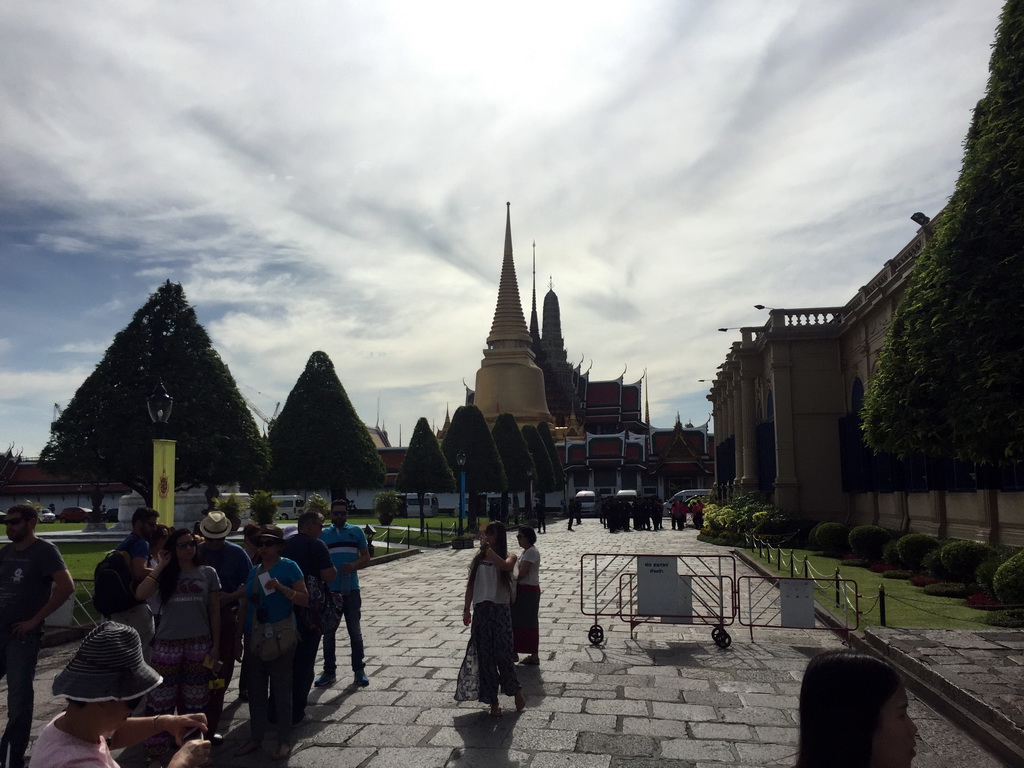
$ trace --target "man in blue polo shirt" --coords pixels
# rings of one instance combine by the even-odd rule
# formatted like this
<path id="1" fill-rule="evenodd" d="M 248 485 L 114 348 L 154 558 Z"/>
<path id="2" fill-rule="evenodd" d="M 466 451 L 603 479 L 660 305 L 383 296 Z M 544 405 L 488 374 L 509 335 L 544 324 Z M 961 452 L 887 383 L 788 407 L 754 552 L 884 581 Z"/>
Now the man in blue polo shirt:
<path id="1" fill-rule="evenodd" d="M 357 570 L 367 565 L 370 559 L 366 537 L 360 527 L 347 523 L 348 499 L 340 498 L 332 502 L 332 525 L 320 534 L 320 538 L 327 546 L 332 562 L 337 569 L 337 575 L 330 585 L 331 592 L 340 592 L 343 597 L 343 614 L 350 639 L 352 666 L 355 686 L 367 687 L 369 683 L 364 667 L 364 649 L 360 626 L 361 610 L 361 598 Z M 326 687 L 336 682 L 336 635 L 324 635 L 324 672 L 315 682 L 316 687 Z"/>

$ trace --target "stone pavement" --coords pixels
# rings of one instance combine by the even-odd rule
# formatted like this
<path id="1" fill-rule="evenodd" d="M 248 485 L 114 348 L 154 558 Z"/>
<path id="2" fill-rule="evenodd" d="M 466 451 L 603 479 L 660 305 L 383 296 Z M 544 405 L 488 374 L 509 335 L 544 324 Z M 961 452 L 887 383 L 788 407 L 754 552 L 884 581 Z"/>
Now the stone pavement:
<path id="1" fill-rule="evenodd" d="M 697 542 L 695 530 L 608 534 L 589 517 L 573 533 L 557 522 L 537 542 L 541 553 L 541 666 L 518 668 L 528 703 L 525 712 L 515 714 L 511 699 L 501 700 L 506 711 L 502 719 L 489 718 L 482 703 L 454 701 L 452 697 L 469 630 L 461 624 L 461 606 L 471 551 L 433 550 L 362 571 L 363 625 L 371 687 L 359 690 L 340 684 L 312 692 L 308 720 L 295 728 L 296 746 L 288 765 L 341 768 L 647 768 L 710 768 L 714 766 L 791 766 L 797 745 L 796 709 L 800 679 L 809 657 L 842 644 L 831 631 L 756 629 L 752 642 L 746 629 L 732 627 L 733 645 L 722 651 L 711 640 L 709 627 L 652 624 L 639 627 L 633 640 L 628 625 L 615 618 L 600 618 L 606 636 L 601 648 L 590 645 L 586 633 L 595 620 L 580 610 L 580 556 L 587 552 L 726 555 L 729 551 Z M 921 731 L 916 768 L 958 767 L 987 768 L 1010 764 L 993 757 L 960 728 L 913 696 L 911 712 Z M 225 745 L 215 751 L 215 766 L 272 766 L 265 752 L 233 759 L 230 751 L 247 737 L 246 706 L 237 702 L 234 681 L 227 697 Z M 53 676 L 64 666 L 75 645 L 46 650 L 37 679 L 36 731 L 62 708 L 49 694 Z M 143 766 L 140 750 L 133 747 L 119 756 L 122 766 Z M 343 630 L 339 635 L 339 660 L 345 658 L 347 644 Z M 755 575 L 741 562 L 739 574 Z"/>

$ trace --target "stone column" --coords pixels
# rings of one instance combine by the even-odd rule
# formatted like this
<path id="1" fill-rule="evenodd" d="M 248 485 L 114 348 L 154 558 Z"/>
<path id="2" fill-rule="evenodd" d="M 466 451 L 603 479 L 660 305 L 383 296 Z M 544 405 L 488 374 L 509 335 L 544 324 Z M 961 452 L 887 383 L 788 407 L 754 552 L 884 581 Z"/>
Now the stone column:
<path id="1" fill-rule="evenodd" d="M 780 509 L 790 511 L 799 511 L 799 485 L 796 468 L 792 382 L 792 366 L 788 346 L 784 343 L 777 343 L 772 346 L 771 379 L 774 404 L 776 455 L 775 502 Z"/>

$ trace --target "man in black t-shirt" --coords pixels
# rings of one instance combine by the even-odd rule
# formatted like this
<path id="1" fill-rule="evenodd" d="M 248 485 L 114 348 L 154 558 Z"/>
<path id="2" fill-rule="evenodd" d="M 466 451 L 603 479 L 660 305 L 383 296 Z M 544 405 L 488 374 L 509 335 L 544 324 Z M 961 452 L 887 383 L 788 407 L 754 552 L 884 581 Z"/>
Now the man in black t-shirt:
<path id="1" fill-rule="evenodd" d="M 280 556 L 293 560 L 298 564 L 305 577 L 314 576 L 329 584 L 337 575 L 326 544 L 318 539 L 323 528 L 324 518 L 320 512 L 311 511 L 301 514 L 297 521 L 298 532 L 286 540 Z M 305 708 L 315 675 L 315 665 L 322 635 L 309 633 L 299 623 L 299 638 L 293 661 L 293 725 L 305 718 Z M 268 711 L 274 711 L 272 705 Z"/>
<path id="2" fill-rule="evenodd" d="M 43 621 L 66 601 L 74 590 L 73 581 L 56 547 L 36 536 L 37 510 L 29 505 L 15 505 L 9 509 L 3 521 L 10 543 L 0 549 L 0 680 L 6 676 L 8 691 L 8 720 L 0 744 L 0 765 L 4 768 L 23 768 L 31 730 L 34 701 L 33 680 L 43 633 Z"/>

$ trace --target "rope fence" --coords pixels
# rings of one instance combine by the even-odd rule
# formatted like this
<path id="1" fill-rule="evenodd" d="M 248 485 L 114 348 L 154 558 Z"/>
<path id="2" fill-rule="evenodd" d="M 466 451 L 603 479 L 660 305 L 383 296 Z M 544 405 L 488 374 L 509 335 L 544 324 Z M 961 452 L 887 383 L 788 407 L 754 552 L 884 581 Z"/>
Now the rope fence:
<path id="1" fill-rule="evenodd" d="M 838 566 L 832 575 L 817 571 L 805 555 L 798 566 L 795 550 L 791 549 L 787 557 L 781 545 L 790 537 L 779 540 L 777 544 L 749 533 L 746 538 L 749 549 L 756 550 L 759 559 L 765 559 L 770 566 L 774 563 L 777 570 L 784 572 L 788 569 L 790 578 L 813 579 L 815 592 L 823 591 L 834 584 L 835 590 L 834 604 L 836 608 L 843 607 L 839 586 L 841 575 Z M 858 593 L 854 596 L 859 604 L 859 608 L 847 596 L 845 600 L 845 609 L 854 611 L 862 617 L 878 609 L 880 626 L 887 627 L 886 605 L 887 601 L 895 601 L 914 608 L 919 611 L 947 620 L 968 623 L 983 627 L 991 626 L 982 621 L 945 614 L 935 609 L 935 604 L 929 600 L 916 600 L 895 596 L 886 592 L 884 585 L 880 585 L 877 594 L 871 597 Z M 1024 605 L 1003 605 L 1000 609 L 1022 609 Z"/>

